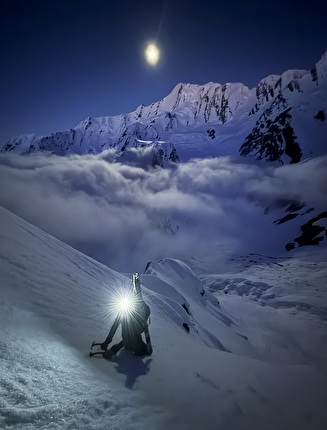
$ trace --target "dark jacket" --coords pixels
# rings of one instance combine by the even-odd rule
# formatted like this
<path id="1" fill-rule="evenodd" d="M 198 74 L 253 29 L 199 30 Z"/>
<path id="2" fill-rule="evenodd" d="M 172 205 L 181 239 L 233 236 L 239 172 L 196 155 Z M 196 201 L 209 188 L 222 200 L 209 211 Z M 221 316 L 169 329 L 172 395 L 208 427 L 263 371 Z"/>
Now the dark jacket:
<path id="1" fill-rule="evenodd" d="M 122 333 L 122 337 L 124 341 L 128 342 L 133 339 L 144 331 L 148 319 L 150 315 L 150 309 L 148 305 L 141 299 L 136 305 L 132 312 L 125 314 L 121 312 L 118 314 L 110 330 L 108 337 L 111 342 L 116 332 L 120 323 L 121 325 Z"/>

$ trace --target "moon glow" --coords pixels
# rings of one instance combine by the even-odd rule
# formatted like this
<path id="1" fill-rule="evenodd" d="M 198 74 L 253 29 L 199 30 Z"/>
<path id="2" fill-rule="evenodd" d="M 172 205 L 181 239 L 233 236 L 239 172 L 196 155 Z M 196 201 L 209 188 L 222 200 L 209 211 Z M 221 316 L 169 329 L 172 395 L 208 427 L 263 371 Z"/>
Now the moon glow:
<path id="1" fill-rule="evenodd" d="M 159 60 L 160 56 L 160 52 L 156 45 L 152 43 L 150 44 L 149 44 L 145 50 L 145 54 L 146 60 L 150 65 L 155 66 Z"/>

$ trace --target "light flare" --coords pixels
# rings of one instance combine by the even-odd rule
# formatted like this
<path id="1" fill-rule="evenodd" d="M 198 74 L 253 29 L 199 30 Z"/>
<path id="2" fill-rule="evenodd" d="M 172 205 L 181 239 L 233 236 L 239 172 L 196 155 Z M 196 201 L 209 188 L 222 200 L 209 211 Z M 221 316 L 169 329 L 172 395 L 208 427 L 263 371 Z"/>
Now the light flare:
<path id="1" fill-rule="evenodd" d="M 121 309 L 124 311 L 128 310 L 129 306 L 130 308 L 131 303 L 129 299 L 129 298 L 126 297 L 122 299 L 119 304 Z"/>
<path id="2" fill-rule="evenodd" d="M 126 293 L 116 292 L 116 293 L 112 299 L 111 306 L 110 304 L 111 311 L 117 314 L 118 313 L 122 314 L 123 316 L 127 316 L 131 315 L 135 312 L 136 306 L 136 298 L 133 292 Z"/>
<path id="3" fill-rule="evenodd" d="M 158 63 L 160 56 L 160 52 L 158 48 L 155 44 L 151 43 L 150 43 L 145 50 L 145 56 L 147 61 L 150 65 L 154 66 Z"/>

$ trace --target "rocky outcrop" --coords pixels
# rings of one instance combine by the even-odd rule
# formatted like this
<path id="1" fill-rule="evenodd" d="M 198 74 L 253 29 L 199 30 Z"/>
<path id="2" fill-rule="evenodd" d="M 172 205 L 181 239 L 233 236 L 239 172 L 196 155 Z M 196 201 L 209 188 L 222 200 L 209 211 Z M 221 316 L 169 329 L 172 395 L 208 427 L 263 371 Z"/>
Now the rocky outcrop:
<path id="1" fill-rule="evenodd" d="M 251 154 L 255 156 L 259 159 L 265 159 L 269 161 L 279 161 L 283 163 L 285 156 L 289 158 L 291 163 L 296 163 L 301 160 L 302 152 L 293 128 L 291 124 L 292 120 L 291 107 L 284 109 L 287 105 L 286 101 L 280 94 L 274 101 L 271 107 L 262 114 L 251 132 L 246 138 L 244 143 L 240 149 L 240 155 L 245 156 Z"/>

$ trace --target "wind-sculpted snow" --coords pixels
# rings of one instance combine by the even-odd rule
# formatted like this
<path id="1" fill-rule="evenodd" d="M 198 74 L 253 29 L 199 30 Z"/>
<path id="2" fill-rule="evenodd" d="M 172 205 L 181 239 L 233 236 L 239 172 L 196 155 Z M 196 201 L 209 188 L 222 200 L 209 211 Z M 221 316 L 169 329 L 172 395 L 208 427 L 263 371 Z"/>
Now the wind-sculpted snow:
<path id="1" fill-rule="evenodd" d="M 78 252 L 2 208 L 0 212 L 0 270 L 1 274 L 0 333 L 0 425 L 2 430 L 19 429 L 96 429 L 100 428 L 140 430 L 146 428 L 157 430 L 172 428 L 179 430 L 204 428 L 211 430 L 218 428 L 252 430 L 324 429 L 327 423 L 325 401 L 327 393 L 326 348 L 326 315 L 316 313 L 315 305 L 326 309 L 326 259 L 323 252 L 284 260 L 256 255 L 241 256 L 229 254 L 226 249 L 192 261 L 194 270 L 182 261 L 170 258 L 149 263 L 145 274 L 141 274 L 144 297 L 151 309 L 150 329 L 154 351 L 151 357 L 136 357 L 124 350 L 110 361 L 87 355 L 92 339 L 103 340 L 116 314 L 112 306 L 112 299 L 118 291 L 128 291 L 131 287 L 131 276 L 120 274 Z M 251 285 L 258 290 L 275 292 L 274 300 L 262 294 L 260 303 L 238 287 Z M 228 295 L 221 287 L 229 284 Z M 232 284 L 236 286 L 237 294 L 233 294 Z"/>

